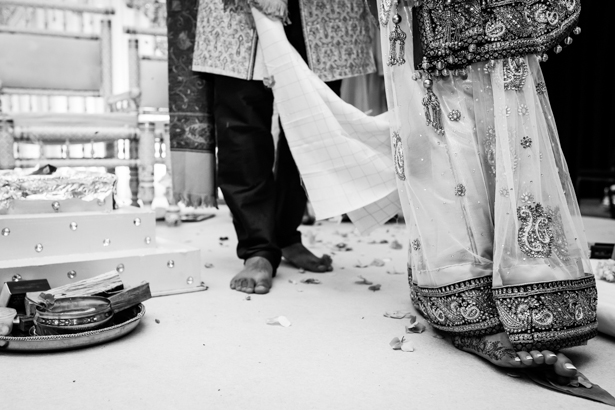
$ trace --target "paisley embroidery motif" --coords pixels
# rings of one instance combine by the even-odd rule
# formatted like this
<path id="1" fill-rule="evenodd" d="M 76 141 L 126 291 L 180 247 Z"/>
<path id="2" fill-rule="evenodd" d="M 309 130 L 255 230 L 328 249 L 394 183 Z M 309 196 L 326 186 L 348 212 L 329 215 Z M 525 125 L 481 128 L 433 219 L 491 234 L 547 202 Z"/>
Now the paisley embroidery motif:
<path id="1" fill-rule="evenodd" d="M 402 181 L 406 181 L 405 170 L 405 163 L 401 138 L 398 132 L 393 132 L 393 150 L 395 169 L 396 174 L 398 178 Z"/>
<path id="2" fill-rule="evenodd" d="M 520 58 L 508 58 L 503 61 L 503 69 L 504 89 L 507 91 L 521 91 L 525 84 L 527 76 L 529 72 L 528 66 L 524 58 L 518 57 Z"/>
<path id="3" fill-rule="evenodd" d="M 563 348 L 581 344 L 596 335 L 597 324 L 596 320 L 597 296 L 594 276 L 589 276 L 575 280 L 558 281 L 517 286 L 509 286 L 493 290 L 494 299 L 503 325 L 508 334 L 515 350 L 559 350 Z"/>
<path id="4" fill-rule="evenodd" d="M 518 245 L 523 253 L 532 258 L 547 258 L 551 255 L 554 239 L 552 228 L 552 220 L 549 214 L 539 202 L 533 205 L 529 204 L 517 207 L 517 212 L 518 218 L 521 223 L 518 232 Z"/>
<path id="5" fill-rule="evenodd" d="M 494 334 L 503 330 L 491 294 L 492 276 L 468 280 L 447 286 L 435 288 L 418 287 L 412 280 L 412 270 L 408 269 L 408 273 L 411 297 L 414 305 L 435 328 L 458 335 L 471 336 Z"/>

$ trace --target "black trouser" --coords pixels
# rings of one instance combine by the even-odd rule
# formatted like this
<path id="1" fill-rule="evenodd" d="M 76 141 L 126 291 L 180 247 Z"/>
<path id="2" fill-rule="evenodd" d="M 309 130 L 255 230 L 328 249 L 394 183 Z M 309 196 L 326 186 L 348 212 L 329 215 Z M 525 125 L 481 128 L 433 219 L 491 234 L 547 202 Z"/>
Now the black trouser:
<path id="1" fill-rule="evenodd" d="M 226 202 L 232 212 L 234 225 L 238 239 L 237 254 L 241 260 L 256 256 L 264 257 L 272 264 L 275 273 L 281 259 L 281 249 L 290 245 L 301 242 L 301 234 L 297 229 L 302 220 L 307 200 L 297 168 L 282 130 L 279 137 L 276 162 L 273 136 L 271 132 L 273 109 L 273 95 L 271 90 L 265 87 L 262 81 L 249 81 L 223 76 L 216 76 L 214 81 L 215 99 L 214 105 L 217 134 L 218 160 L 218 181 Z M 288 39 L 306 61 L 306 52 L 297 0 L 290 0 L 289 11 L 292 24 L 285 27 Z M 335 81 L 327 84 L 339 95 L 341 81 Z"/>

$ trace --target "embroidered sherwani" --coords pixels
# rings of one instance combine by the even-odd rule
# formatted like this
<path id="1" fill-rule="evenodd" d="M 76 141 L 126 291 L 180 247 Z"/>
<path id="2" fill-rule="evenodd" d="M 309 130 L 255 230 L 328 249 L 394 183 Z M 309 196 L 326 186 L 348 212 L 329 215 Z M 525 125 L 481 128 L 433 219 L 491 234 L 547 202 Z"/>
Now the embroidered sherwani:
<path id="1" fill-rule="evenodd" d="M 457 335 L 482 335 L 506 331 L 515 349 L 559 349 L 584 343 L 595 335 L 597 295 L 579 210 L 558 138 L 556 126 L 534 44 L 546 41 L 550 50 L 559 41 L 572 42 L 551 31 L 576 24 L 581 5 L 576 1 L 496 2 L 425 0 L 415 12 L 424 13 L 421 27 L 413 27 L 412 7 L 399 7 L 400 25 L 394 24 L 390 0 L 380 1 L 383 49 L 389 50 L 400 29 L 405 35 L 405 63 L 396 48 L 387 58 L 393 63 L 386 67 L 388 105 L 392 107 L 391 134 L 400 196 L 410 234 L 409 278 L 413 303 L 436 328 Z M 415 62 L 414 37 L 419 34 L 425 58 Z M 481 53 L 491 60 L 476 61 Z"/>
<path id="2" fill-rule="evenodd" d="M 301 20 L 305 39 L 308 65 L 324 81 L 331 81 L 376 72 L 375 63 L 369 38 L 370 30 L 369 11 L 364 0 L 300 0 Z M 247 80 L 262 79 L 261 67 L 263 63 L 258 51 L 258 37 L 252 19 L 252 15 L 232 7 L 225 11 L 222 0 L 201 0 L 199 11 L 199 19 L 193 64 L 193 70 L 234 77 Z"/>

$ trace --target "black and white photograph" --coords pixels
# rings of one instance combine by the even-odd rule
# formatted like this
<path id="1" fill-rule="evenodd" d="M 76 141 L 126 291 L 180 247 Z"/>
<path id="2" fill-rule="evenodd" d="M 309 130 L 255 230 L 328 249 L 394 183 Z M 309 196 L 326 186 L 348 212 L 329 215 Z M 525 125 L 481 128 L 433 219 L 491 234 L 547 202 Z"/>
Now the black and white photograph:
<path id="1" fill-rule="evenodd" d="M 0 369 L 0 410 L 238 409 L 271 410 L 445 410 L 606 409 L 615 406 L 615 83 L 609 79 L 610 26 L 615 23 L 615 3 L 584 0 L 0 0 Z"/>

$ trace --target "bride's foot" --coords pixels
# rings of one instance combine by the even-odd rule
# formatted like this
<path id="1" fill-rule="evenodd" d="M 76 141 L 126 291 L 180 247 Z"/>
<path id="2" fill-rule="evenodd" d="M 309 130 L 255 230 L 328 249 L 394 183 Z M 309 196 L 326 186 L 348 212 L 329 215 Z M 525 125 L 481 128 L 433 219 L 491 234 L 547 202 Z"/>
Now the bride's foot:
<path id="1" fill-rule="evenodd" d="M 577 370 L 568 357 L 561 353 L 557 353 L 547 350 L 540 351 L 534 350 L 529 352 L 525 351 L 515 352 L 506 333 L 504 332 L 493 335 L 478 337 L 466 337 L 458 336 L 453 338 L 453 344 L 457 348 L 477 355 L 500 367 L 524 369 L 547 365 L 552 367 L 554 371 L 560 378 L 560 382 L 565 383 L 577 374 Z"/>

